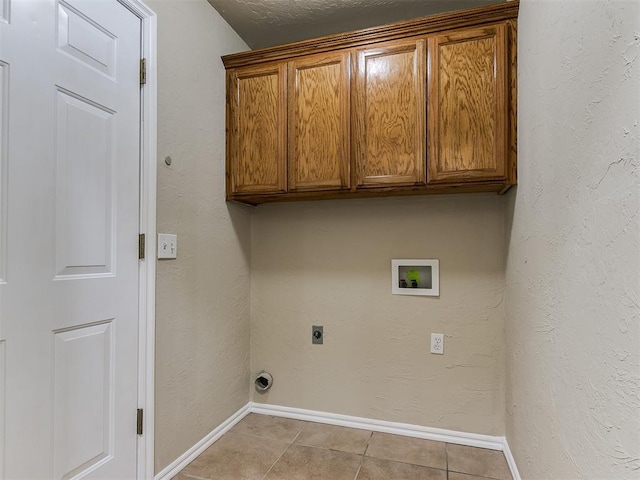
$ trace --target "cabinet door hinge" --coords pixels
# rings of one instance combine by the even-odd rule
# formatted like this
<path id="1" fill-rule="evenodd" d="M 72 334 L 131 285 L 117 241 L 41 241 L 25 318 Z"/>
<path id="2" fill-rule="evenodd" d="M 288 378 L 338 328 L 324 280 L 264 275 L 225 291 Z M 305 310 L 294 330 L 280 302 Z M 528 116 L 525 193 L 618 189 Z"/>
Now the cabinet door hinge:
<path id="1" fill-rule="evenodd" d="M 137 409 L 137 435 L 143 435 L 143 409 Z"/>
<path id="2" fill-rule="evenodd" d="M 146 58 L 144 58 L 140 60 L 140 85 L 145 85 L 146 83 Z"/>
<path id="3" fill-rule="evenodd" d="M 145 254 L 146 238 L 144 232 L 143 234 L 139 234 L 139 259 L 145 259 Z"/>

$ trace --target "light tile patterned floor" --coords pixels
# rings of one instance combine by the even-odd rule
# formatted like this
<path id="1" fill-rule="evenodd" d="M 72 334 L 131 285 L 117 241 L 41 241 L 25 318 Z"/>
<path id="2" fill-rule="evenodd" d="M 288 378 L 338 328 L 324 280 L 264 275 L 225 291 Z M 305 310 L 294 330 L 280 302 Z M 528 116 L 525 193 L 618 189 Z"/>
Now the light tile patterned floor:
<path id="1" fill-rule="evenodd" d="M 387 434 L 254 414 L 250 414 L 235 426 L 174 478 L 178 480 L 485 480 L 513 480 L 502 452 Z"/>

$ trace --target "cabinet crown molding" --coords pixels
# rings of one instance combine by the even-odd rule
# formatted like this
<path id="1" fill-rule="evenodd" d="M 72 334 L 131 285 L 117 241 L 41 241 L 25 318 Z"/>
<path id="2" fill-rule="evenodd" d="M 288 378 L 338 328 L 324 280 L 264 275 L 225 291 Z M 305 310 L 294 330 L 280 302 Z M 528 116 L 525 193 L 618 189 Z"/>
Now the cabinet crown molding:
<path id="1" fill-rule="evenodd" d="M 514 0 L 468 10 L 457 11 L 374 27 L 316 38 L 272 47 L 227 55 L 221 58 L 226 69 L 294 58 L 300 56 L 357 47 L 365 46 L 386 41 L 434 34 L 438 32 L 518 18 L 519 0 Z"/>

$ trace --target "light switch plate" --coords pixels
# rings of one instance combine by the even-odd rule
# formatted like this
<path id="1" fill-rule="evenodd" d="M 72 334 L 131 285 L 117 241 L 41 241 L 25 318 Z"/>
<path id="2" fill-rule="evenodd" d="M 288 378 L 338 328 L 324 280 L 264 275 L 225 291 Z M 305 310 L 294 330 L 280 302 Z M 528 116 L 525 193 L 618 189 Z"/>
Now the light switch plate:
<path id="1" fill-rule="evenodd" d="M 177 258 L 177 235 L 173 234 L 163 234 L 159 233 L 158 236 L 158 244 L 157 248 L 158 254 L 158 259 L 173 259 Z"/>

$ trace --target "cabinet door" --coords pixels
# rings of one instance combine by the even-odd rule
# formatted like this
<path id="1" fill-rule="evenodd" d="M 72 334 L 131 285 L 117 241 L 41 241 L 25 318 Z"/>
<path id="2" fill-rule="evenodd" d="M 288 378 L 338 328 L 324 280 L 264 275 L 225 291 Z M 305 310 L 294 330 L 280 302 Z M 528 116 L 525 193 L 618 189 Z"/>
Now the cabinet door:
<path id="1" fill-rule="evenodd" d="M 349 189 L 350 185 L 350 145 L 349 92 L 349 53 L 329 53 L 299 59 L 289 62 L 289 138 L 288 187 L 289 191 L 296 191 Z"/>
<path id="2" fill-rule="evenodd" d="M 227 191 L 234 195 L 286 192 L 286 63 L 241 68 L 228 72 L 228 122 Z"/>
<path id="3" fill-rule="evenodd" d="M 470 181 L 501 181 L 506 179 L 507 123 L 507 104 L 506 100 L 507 78 L 506 62 L 507 54 L 505 25 L 499 25 L 454 32 L 429 38 L 428 144 L 428 171 L 429 183 L 458 183 Z"/>
<path id="4" fill-rule="evenodd" d="M 425 73 L 426 53 L 425 40 L 387 42 L 378 47 L 358 51 L 354 97 L 354 147 L 357 188 L 403 185 L 419 185 L 425 183 L 425 97 L 426 82 Z"/>

